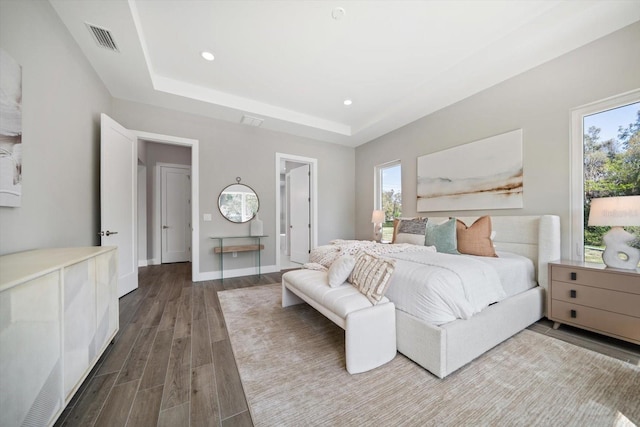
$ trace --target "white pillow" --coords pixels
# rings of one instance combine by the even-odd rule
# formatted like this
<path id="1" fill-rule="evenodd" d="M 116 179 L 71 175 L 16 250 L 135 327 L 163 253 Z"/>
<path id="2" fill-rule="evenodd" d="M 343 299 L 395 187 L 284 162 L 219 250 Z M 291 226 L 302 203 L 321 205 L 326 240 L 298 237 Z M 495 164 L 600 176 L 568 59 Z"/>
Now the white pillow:
<path id="1" fill-rule="evenodd" d="M 424 246 L 425 244 L 425 235 L 423 234 L 397 233 L 394 243 L 406 243 L 415 245 Z"/>
<path id="2" fill-rule="evenodd" d="M 335 260 L 331 265 L 328 271 L 329 287 L 337 287 L 343 284 L 347 280 L 353 269 L 355 265 L 355 259 L 350 255 L 343 255 Z"/>

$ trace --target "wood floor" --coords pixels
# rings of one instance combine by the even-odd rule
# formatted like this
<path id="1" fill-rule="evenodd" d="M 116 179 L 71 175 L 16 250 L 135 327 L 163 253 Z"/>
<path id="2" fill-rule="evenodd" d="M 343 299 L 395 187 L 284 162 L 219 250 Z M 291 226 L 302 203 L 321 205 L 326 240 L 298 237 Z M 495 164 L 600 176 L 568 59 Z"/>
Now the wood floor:
<path id="1" fill-rule="evenodd" d="M 57 421 L 56 426 L 249 426 L 253 425 L 233 356 L 217 295 L 218 291 L 280 282 L 281 273 L 276 273 L 204 282 L 191 282 L 191 263 L 141 267 L 139 275 L 139 288 L 120 299 L 120 329 L 115 339 Z M 640 366 L 640 346 L 627 343 L 565 326 L 557 330 L 552 329 L 552 323 L 544 319 L 528 328 Z"/>

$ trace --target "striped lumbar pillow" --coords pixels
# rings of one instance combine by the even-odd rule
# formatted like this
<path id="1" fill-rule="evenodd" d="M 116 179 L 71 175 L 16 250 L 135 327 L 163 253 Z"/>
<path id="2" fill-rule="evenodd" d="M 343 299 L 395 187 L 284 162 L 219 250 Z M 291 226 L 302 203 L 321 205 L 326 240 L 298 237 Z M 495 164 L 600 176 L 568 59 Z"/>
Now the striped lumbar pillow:
<path id="1" fill-rule="evenodd" d="M 355 264 L 348 281 L 362 293 L 366 296 L 373 305 L 377 304 L 383 297 L 390 283 L 390 279 L 395 267 L 395 260 L 388 259 L 379 257 L 375 255 L 364 252 L 358 255 Z"/>

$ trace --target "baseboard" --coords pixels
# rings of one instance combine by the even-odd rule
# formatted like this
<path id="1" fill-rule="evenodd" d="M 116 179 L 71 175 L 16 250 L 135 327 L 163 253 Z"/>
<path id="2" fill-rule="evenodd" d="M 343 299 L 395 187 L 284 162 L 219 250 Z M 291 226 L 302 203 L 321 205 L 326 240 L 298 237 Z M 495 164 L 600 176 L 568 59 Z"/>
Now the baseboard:
<path id="1" fill-rule="evenodd" d="M 252 268 L 224 270 L 224 279 L 253 275 L 257 275 L 258 271 L 257 267 L 252 267 Z M 210 272 L 201 272 L 196 275 L 193 279 L 194 282 L 201 281 L 213 280 L 217 280 L 221 278 L 221 271 L 212 271 Z M 271 265 L 267 266 L 262 266 L 260 270 L 261 274 L 271 273 L 280 271 L 279 267 L 275 265 Z"/>
<path id="2" fill-rule="evenodd" d="M 138 260 L 138 267 L 145 267 L 149 265 L 149 260 Z"/>

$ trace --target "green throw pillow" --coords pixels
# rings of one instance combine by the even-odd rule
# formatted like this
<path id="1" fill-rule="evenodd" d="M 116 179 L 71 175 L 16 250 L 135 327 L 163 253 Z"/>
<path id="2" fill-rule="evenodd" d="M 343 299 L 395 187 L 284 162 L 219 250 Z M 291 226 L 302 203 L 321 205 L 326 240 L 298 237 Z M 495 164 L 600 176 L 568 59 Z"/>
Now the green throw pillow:
<path id="1" fill-rule="evenodd" d="M 457 248 L 456 227 L 456 218 L 452 218 L 441 224 L 435 224 L 428 220 L 426 227 L 426 233 L 425 246 L 435 246 L 437 251 L 441 253 L 458 254 Z"/>

